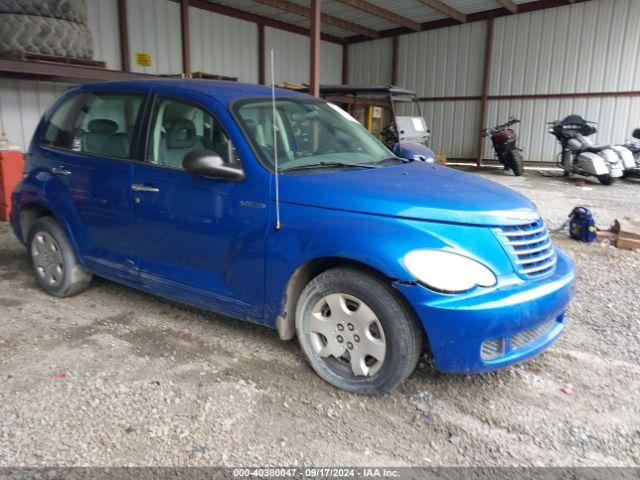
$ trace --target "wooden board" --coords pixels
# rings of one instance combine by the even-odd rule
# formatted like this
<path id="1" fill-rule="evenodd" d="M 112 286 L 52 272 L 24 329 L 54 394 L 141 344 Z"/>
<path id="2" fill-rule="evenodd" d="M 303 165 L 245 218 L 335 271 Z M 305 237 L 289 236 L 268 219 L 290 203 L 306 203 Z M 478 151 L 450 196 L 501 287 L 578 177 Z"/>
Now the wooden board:
<path id="1" fill-rule="evenodd" d="M 66 64 L 70 65 L 91 67 L 96 68 L 106 68 L 106 62 L 97 60 L 93 60 L 78 58 L 57 56 L 53 55 L 42 54 L 20 51 L 12 51 L 8 52 L 4 52 L 0 53 L 0 57 L 13 60 L 32 61 L 46 63 Z"/>

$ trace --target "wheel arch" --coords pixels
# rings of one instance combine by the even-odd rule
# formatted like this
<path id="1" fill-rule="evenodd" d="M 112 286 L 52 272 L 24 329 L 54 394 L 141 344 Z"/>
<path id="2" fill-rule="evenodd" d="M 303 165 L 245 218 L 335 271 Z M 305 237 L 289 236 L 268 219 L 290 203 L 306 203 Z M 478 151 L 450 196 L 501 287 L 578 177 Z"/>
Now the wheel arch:
<path id="1" fill-rule="evenodd" d="M 296 336 L 295 321 L 295 314 L 298 301 L 303 290 L 312 279 L 324 272 L 333 268 L 342 267 L 349 267 L 363 271 L 377 278 L 384 283 L 391 287 L 396 296 L 405 306 L 414 318 L 418 320 L 417 314 L 413 307 L 403 294 L 391 286 L 397 279 L 392 278 L 379 270 L 365 263 L 344 257 L 328 256 L 308 260 L 298 266 L 290 276 L 281 300 L 281 312 L 276 319 L 276 328 L 281 340 L 291 340 Z M 423 335 L 427 335 L 422 327 Z"/>
<path id="2" fill-rule="evenodd" d="M 30 198 L 20 205 L 17 215 L 17 224 L 13 225 L 19 240 L 26 246 L 28 240 L 29 230 L 35 221 L 42 217 L 49 216 L 53 217 L 63 230 L 67 236 L 73 248 L 78 256 L 79 261 L 84 267 L 84 262 L 82 257 L 79 253 L 78 244 L 70 226 L 63 216 L 59 214 L 54 207 L 46 202 L 41 201 L 41 197 Z"/>

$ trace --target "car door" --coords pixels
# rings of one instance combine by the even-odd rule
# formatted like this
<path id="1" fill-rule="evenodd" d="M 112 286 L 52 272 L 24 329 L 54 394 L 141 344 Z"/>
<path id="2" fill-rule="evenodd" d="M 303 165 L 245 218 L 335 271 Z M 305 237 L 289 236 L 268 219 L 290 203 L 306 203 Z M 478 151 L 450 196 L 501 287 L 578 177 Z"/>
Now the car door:
<path id="1" fill-rule="evenodd" d="M 107 275 L 130 280 L 137 280 L 133 260 L 130 239 L 132 223 L 132 193 L 130 189 L 132 174 L 132 160 L 135 155 L 135 140 L 145 95 L 145 91 L 84 91 L 73 98 L 65 118 L 56 119 L 54 114 L 44 134 L 41 153 L 49 171 L 57 180 L 47 185 L 49 198 L 70 198 L 72 207 L 64 214 L 74 218 L 75 231 L 79 252 L 89 268 Z"/>
<path id="2" fill-rule="evenodd" d="M 186 302 L 250 319 L 261 315 L 263 299 L 264 253 L 265 238 L 269 222 L 267 200 L 246 181 L 230 181 L 211 178 L 183 171 L 182 159 L 188 152 L 198 149 L 214 150 L 225 162 L 240 162 L 228 130 L 219 119 L 221 114 L 230 122 L 231 116 L 218 104 L 203 97 L 184 98 L 166 95 L 160 91 L 155 97 L 149 113 L 145 161 L 134 166 L 132 189 L 134 193 L 134 221 L 137 234 L 136 249 L 137 264 L 143 286 L 149 290 Z"/>

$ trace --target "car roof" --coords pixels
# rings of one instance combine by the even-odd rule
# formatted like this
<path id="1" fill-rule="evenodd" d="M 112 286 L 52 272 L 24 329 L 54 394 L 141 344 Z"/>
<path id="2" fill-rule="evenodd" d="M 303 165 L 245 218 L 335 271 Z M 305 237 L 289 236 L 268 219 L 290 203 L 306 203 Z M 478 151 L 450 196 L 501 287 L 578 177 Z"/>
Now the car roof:
<path id="1" fill-rule="evenodd" d="M 271 97 L 271 87 L 261 85 L 228 81 L 192 79 L 173 79 L 165 78 L 163 79 L 122 81 L 93 83 L 81 85 L 78 89 L 83 90 L 92 90 L 107 86 L 111 90 L 126 90 L 143 87 L 160 86 L 174 88 L 178 91 L 194 91 L 208 95 L 224 104 L 228 104 L 235 100 L 244 98 Z M 286 89 L 276 88 L 276 96 L 281 97 L 292 97 L 314 99 L 310 95 Z"/>

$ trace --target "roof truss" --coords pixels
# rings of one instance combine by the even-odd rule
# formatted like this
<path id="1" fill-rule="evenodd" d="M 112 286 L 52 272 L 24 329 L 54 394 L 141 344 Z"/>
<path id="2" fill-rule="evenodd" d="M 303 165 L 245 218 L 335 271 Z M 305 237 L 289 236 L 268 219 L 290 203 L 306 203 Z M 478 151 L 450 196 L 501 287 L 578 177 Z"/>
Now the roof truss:
<path id="1" fill-rule="evenodd" d="M 379 32 L 375 30 L 323 13 L 321 16 L 321 22 L 330 25 L 334 26 L 366 36 L 370 38 L 379 38 Z M 286 0 L 253 0 L 259 3 L 307 18 L 310 18 L 311 14 L 311 9 L 307 7 L 290 2 Z"/>
<path id="2" fill-rule="evenodd" d="M 440 0 L 419 0 L 424 4 L 431 8 L 440 12 L 456 20 L 461 23 L 465 23 L 467 20 L 465 14 L 457 10 Z"/>
<path id="3" fill-rule="evenodd" d="M 420 23 L 414 21 L 374 4 L 364 0 L 336 0 L 351 7 L 381 18 L 398 25 L 403 26 L 415 31 L 420 31 Z"/>

